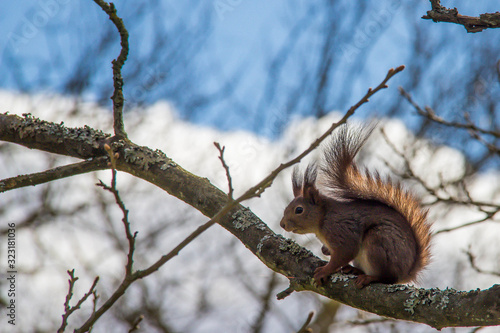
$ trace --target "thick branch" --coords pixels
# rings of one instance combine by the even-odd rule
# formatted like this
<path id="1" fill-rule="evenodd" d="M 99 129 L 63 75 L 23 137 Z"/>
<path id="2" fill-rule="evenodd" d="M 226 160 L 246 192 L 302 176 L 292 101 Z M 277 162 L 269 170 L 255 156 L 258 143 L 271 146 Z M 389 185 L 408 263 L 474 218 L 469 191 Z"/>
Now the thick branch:
<path id="1" fill-rule="evenodd" d="M 21 117 L 6 113 L 0 115 L 0 140 L 20 144 L 28 148 L 84 159 L 88 159 L 107 155 L 103 147 L 106 142 L 110 139 L 110 135 L 86 126 L 82 128 L 68 128 L 63 125 L 45 121 L 34 117 L 29 114 L 25 114 Z"/>
<path id="2" fill-rule="evenodd" d="M 422 19 L 431 19 L 435 22 L 446 22 L 459 24 L 464 26 L 467 31 L 471 33 L 478 32 L 488 28 L 500 28 L 500 12 L 479 14 L 479 17 L 472 17 L 459 14 L 457 8 L 450 9 L 445 7 L 440 4 L 440 0 L 430 0 L 432 7 L 431 11 L 427 11 L 427 15 L 422 16 Z"/>

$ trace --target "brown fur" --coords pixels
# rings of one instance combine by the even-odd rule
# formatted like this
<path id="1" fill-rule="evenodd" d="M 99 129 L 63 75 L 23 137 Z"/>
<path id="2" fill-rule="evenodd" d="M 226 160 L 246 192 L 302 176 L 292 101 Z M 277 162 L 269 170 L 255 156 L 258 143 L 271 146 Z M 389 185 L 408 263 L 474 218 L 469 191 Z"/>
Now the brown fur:
<path id="1" fill-rule="evenodd" d="M 320 267 L 315 272 L 315 280 L 321 284 L 328 276 L 336 271 L 343 270 L 360 274 L 355 284 L 360 288 L 367 284 L 377 281 L 385 283 L 407 282 L 414 281 L 418 273 L 430 260 L 430 226 L 427 220 L 427 211 L 422 209 L 417 199 L 399 184 L 389 179 L 383 181 L 378 173 L 361 172 L 353 160 L 373 130 L 373 126 L 366 129 L 355 130 L 344 125 L 336 134 L 324 152 L 324 163 L 320 170 L 326 180 L 326 187 L 335 194 L 336 198 L 320 193 L 316 186 L 317 169 L 313 163 L 309 165 L 303 178 L 295 168 L 292 179 L 293 189 L 295 198 L 285 210 L 281 225 L 285 230 L 297 233 L 315 233 L 324 245 L 324 253 L 331 253 L 331 260 L 326 266 Z M 355 267 L 348 265 L 353 260 Z"/>

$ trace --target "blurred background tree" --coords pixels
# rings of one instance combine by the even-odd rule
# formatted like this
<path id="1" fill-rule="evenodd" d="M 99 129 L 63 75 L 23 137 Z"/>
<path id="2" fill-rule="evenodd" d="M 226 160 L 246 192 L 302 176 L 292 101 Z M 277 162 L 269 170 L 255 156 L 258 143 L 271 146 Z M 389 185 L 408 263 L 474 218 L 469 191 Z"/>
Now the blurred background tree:
<path id="1" fill-rule="evenodd" d="M 357 3 L 328 0 L 293 3 L 278 0 L 272 3 L 220 0 L 209 2 L 156 0 L 152 1 L 136 1 L 132 4 L 116 4 L 129 28 L 131 51 L 124 73 L 128 109 L 164 99 L 173 103 L 183 119 L 224 129 L 245 129 L 276 139 L 293 116 L 322 116 L 333 110 L 344 110 L 354 102 L 369 82 L 383 76 L 387 68 L 405 64 L 409 73 L 396 81 L 419 102 L 430 106 L 442 117 L 452 121 L 461 120 L 467 111 L 472 122 L 498 130 L 499 122 L 497 116 L 499 87 L 497 65 L 499 50 L 498 31 L 491 29 L 469 35 L 462 26 L 420 19 L 430 8 L 430 2 L 390 0 Z M 31 93 L 43 91 L 66 94 L 94 100 L 109 107 L 112 88 L 109 63 L 119 46 L 112 24 L 94 7 L 85 2 L 74 4 L 65 1 L 45 0 L 41 1 L 26 1 L 22 7 L 4 3 L 5 12 L 13 12 L 1 22 L 7 38 L 0 45 L 3 50 L 0 63 L 1 87 Z M 462 149 L 478 168 L 496 165 L 483 147 L 471 140 L 467 133 L 452 136 L 447 128 L 437 127 L 425 119 L 415 117 L 411 106 L 394 90 L 377 98 L 376 114 L 380 116 L 401 117 L 418 134 L 431 136 L 438 142 Z M 498 10 L 496 0 L 477 3 L 459 1 L 454 3 L 462 14 L 474 15 Z"/>

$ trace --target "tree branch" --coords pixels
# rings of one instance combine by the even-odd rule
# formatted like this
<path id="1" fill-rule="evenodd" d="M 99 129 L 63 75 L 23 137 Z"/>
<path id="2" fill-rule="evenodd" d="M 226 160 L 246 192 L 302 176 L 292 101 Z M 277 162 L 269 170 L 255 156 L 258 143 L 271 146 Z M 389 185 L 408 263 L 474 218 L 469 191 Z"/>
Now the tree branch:
<path id="1" fill-rule="evenodd" d="M 5 113 L 0 115 L 0 140 L 19 144 L 31 149 L 35 149 L 52 153 L 84 159 L 94 158 L 107 155 L 103 147 L 105 143 L 111 139 L 110 135 L 86 126 L 82 128 L 68 128 L 63 125 L 45 121 L 34 117 L 30 114 L 25 114 L 21 117 Z"/>
<path id="2" fill-rule="evenodd" d="M 87 173 L 108 168 L 108 159 L 105 157 L 97 157 L 97 158 L 86 161 L 76 163 L 58 167 L 41 172 L 18 176 L 0 180 L 0 193 L 19 188 L 38 185 L 60 179 L 80 174 Z"/>
<path id="3" fill-rule="evenodd" d="M 500 271 L 495 271 L 485 270 L 476 265 L 476 259 L 474 255 L 472 254 L 470 246 L 469 245 L 469 249 L 465 252 L 473 269 L 479 273 L 493 275 L 499 277 L 500 277 Z"/>
<path id="4" fill-rule="evenodd" d="M 128 243 L 128 248 L 127 261 L 125 267 L 125 276 L 121 284 L 113 294 L 99 309 L 95 309 L 90 317 L 79 329 L 75 330 L 75 332 L 87 332 L 103 314 L 113 306 L 116 301 L 124 294 L 126 290 L 138 277 L 135 277 L 133 273 L 133 264 L 135 248 L 135 243 L 137 232 L 132 234 L 128 217 L 129 212 L 126 208 L 124 203 L 122 200 L 116 187 L 116 159 L 119 158 L 119 154 L 112 151 L 111 147 L 105 143 L 104 148 L 109 155 L 112 174 L 111 186 L 108 186 L 101 181 L 97 185 L 112 193 L 116 202 L 123 214 L 122 222 L 124 226 L 126 236 Z M 134 327 L 138 325 L 138 321 Z"/>
<path id="5" fill-rule="evenodd" d="M 402 87 L 398 87 L 400 94 L 414 107 L 418 114 L 436 123 L 446 126 L 461 129 L 465 129 L 474 132 L 492 136 L 496 138 L 500 138 L 500 132 L 498 131 L 486 130 L 475 125 L 469 120 L 467 123 L 449 122 L 438 116 L 436 114 L 434 110 L 428 106 L 423 108 L 413 100 L 412 96 Z M 467 113 L 464 118 L 468 119 Z"/>
<path id="6" fill-rule="evenodd" d="M 78 310 L 81 306 L 87 299 L 90 295 L 95 294 L 95 289 L 99 279 L 99 277 L 96 277 L 88 292 L 79 300 L 75 306 L 71 307 L 69 303 L 73 295 L 73 289 L 76 282 L 79 278 L 74 276 L 74 269 L 72 270 L 68 270 L 67 272 L 71 278 L 68 280 L 69 284 L 69 288 L 64 305 L 65 311 L 62 317 L 62 323 L 60 327 L 57 332 L 60 333 L 64 332 L 67 325 L 68 318 L 74 311 Z"/>
<path id="7" fill-rule="evenodd" d="M 457 8 L 450 9 L 441 5 L 440 0 L 430 0 L 432 8 L 430 11 L 427 11 L 427 15 L 422 16 L 422 19 L 431 19 L 435 22 L 444 22 L 455 23 L 463 26 L 470 33 L 480 32 L 485 29 L 490 28 L 500 28 L 500 12 L 479 14 L 479 17 L 472 17 L 459 14 Z"/>
<path id="8" fill-rule="evenodd" d="M 122 19 L 118 17 L 116 9 L 113 3 L 109 3 L 109 4 L 102 0 L 94 0 L 94 2 L 100 6 L 108 15 L 110 19 L 116 27 L 120 35 L 121 43 L 121 50 L 118 58 L 112 61 L 114 92 L 111 98 L 113 102 L 113 106 L 114 132 L 117 137 L 121 139 L 126 139 L 127 135 L 124 128 L 123 115 L 124 98 L 123 93 L 123 84 L 124 84 L 121 72 L 122 67 L 127 59 L 129 50 L 128 38 L 129 36 Z"/>
<path id="9" fill-rule="evenodd" d="M 224 158 L 225 145 L 222 148 L 218 142 L 214 142 L 214 144 L 216 148 L 219 152 L 219 158 L 221 162 L 223 167 L 225 170 L 228 183 L 228 201 L 230 201 L 234 200 L 233 195 L 234 190 L 232 184 L 232 179 L 230 173 L 229 167 L 225 161 Z"/>

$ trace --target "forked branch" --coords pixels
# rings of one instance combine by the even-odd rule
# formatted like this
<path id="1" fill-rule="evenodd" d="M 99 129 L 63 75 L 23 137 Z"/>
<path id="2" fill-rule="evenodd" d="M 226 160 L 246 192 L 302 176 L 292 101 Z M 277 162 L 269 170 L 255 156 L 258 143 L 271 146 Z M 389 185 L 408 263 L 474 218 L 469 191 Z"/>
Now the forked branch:
<path id="1" fill-rule="evenodd" d="M 422 16 L 423 19 L 431 19 L 435 22 L 447 22 L 462 25 L 470 33 L 480 32 L 489 28 L 500 28 L 500 12 L 479 14 L 479 17 L 473 17 L 459 14 L 457 8 L 450 9 L 441 5 L 440 0 L 430 0 L 432 8 L 426 15 Z"/>

